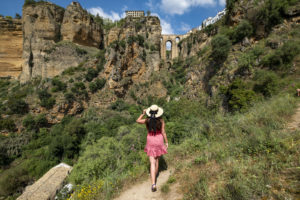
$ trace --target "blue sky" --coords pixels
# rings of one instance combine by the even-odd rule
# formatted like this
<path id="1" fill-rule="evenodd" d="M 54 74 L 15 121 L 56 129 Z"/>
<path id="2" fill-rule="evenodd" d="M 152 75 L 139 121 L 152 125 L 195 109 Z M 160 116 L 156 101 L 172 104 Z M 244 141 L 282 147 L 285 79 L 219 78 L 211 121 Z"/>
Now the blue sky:
<path id="1" fill-rule="evenodd" d="M 165 34 L 183 34 L 194 28 L 200 26 L 203 20 L 209 17 L 213 17 L 220 11 L 224 9 L 225 5 L 225 0 L 78 0 L 82 7 L 86 9 L 93 14 L 97 13 L 101 16 L 114 20 L 118 20 L 124 16 L 124 10 L 143 10 L 145 11 L 150 10 L 152 14 L 160 17 L 164 35 Z M 15 16 L 16 13 L 22 14 L 22 5 L 25 0 L 0 0 L 0 14 L 7 16 Z M 73 0 L 50 0 L 50 1 L 63 7 L 67 7 Z"/>

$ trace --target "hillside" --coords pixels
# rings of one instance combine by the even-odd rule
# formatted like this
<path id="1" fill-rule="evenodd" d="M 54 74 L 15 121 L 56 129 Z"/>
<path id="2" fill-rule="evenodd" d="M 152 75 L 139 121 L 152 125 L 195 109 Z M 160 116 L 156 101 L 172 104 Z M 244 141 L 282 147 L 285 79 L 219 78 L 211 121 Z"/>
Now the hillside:
<path id="1" fill-rule="evenodd" d="M 167 199 L 170 194 L 179 194 L 184 199 L 299 199 L 300 138 L 299 125 L 294 125 L 294 129 L 287 129 L 288 122 L 296 122 L 292 116 L 299 105 L 299 100 L 296 96 L 296 89 L 300 87 L 300 3 L 295 0 L 269 0 L 261 1 L 227 0 L 227 14 L 220 21 L 186 37 L 179 42 L 179 56 L 172 60 L 161 60 L 161 29 L 159 17 L 150 16 L 138 18 L 127 17 L 115 23 L 104 23 L 102 17 L 89 15 L 78 3 L 73 3 L 65 9 L 49 2 L 30 3 L 23 6 L 23 58 L 22 71 L 19 80 L 9 79 L 0 79 L 0 199 L 16 199 L 28 184 L 32 184 L 52 167 L 63 161 L 74 168 L 67 181 L 76 185 L 71 199 L 114 199 L 131 184 L 147 179 L 149 160 L 143 151 L 146 140 L 146 129 L 134 122 L 143 109 L 154 103 L 163 107 L 167 133 L 170 144 L 169 152 L 161 161 L 161 170 L 173 169 L 168 181 L 160 187 L 160 197 Z M 62 195 L 60 200 L 69 198 Z"/>

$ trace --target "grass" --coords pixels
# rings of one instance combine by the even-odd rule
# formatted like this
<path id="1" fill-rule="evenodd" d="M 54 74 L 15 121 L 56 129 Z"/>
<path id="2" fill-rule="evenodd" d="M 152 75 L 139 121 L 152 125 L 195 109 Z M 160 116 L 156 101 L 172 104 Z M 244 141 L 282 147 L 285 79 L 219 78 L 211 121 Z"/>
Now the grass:
<path id="1" fill-rule="evenodd" d="M 183 191 L 185 194 L 185 199 L 248 199 L 286 197 L 292 198 L 296 193 L 296 186 L 298 186 L 296 170 L 299 165 L 299 146 L 300 142 L 299 131 L 292 134 L 284 129 L 284 124 L 289 120 L 289 116 L 294 112 L 295 108 L 299 102 L 295 98 L 288 95 L 274 97 L 264 103 L 258 103 L 245 114 L 238 114 L 226 116 L 219 115 L 209 120 L 202 120 L 197 122 L 191 131 L 199 130 L 197 134 L 193 134 L 191 138 L 184 141 L 181 145 L 175 146 L 170 146 L 169 153 L 166 157 L 167 162 L 178 167 L 175 174 L 176 178 L 182 185 Z M 282 174 L 289 169 L 293 169 L 288 177 Z M 289 180 L 294 180 L 292 185 L 287 182 Z M 191 161 L 187 160 L 192 156 Z M 203 128 L 206 126 L 210 128 Z"/>

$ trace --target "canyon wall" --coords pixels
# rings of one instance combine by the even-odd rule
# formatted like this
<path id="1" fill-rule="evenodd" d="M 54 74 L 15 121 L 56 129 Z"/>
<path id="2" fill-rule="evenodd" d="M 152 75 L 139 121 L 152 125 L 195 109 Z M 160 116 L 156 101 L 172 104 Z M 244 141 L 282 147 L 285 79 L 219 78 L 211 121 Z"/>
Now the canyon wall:
<path id="1" fill-rule="evenodd" d="M 23 42 L 22 31 L 22 23 L 21 19 L 10 19 L 0 18 L 0 77 L 12 77 L 16 78 L 20 75 L 22 68 L 21 69 L 22 59 L 22 46 Z"/>

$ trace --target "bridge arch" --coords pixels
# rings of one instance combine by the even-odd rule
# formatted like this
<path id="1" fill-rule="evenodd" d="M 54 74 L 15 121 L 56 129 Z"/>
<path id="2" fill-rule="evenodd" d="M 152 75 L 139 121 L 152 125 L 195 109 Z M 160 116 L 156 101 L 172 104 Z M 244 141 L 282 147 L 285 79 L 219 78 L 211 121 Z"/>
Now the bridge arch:
<path id="1" fill-rule="evenodd" d="M 186 35 L 175 35 L 171 34 L 173 35 L 162 35 L 161 38 L 161 59 L 166 60 L 171 60 L 178 57 L 180 52 L 180 50 L 178 46 L 178 44 L 180 41 L 181 40 L 188 36 Z M 171 54 L 168 58 L 167 53 L 167 49 L 166 44 L 167 42 L 171 42 L 172 43 L 171 50 Z"/>

